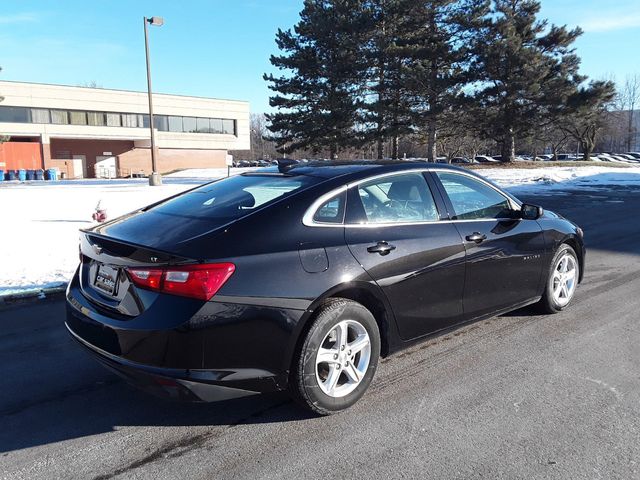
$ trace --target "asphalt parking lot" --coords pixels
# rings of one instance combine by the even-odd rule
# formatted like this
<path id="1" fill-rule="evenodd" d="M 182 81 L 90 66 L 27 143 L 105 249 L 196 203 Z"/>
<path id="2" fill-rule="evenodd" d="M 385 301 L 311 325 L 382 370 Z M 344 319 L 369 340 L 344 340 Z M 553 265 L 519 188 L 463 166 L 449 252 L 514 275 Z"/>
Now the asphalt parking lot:
<path id="1" fill-rule="evenodd" d="M 59 299 L 6 307 L 0 311 L 0 477 L 15 479 L 88 478 L 431 478 L 567 478 L 640 479 L 640 189 L 622 188 L 613 191 L 555 192 L 553 196 L 520 197 L 524 200 L 542 205 L 577 221 L 585 230 L 588 253 L 586 277 L 571 308 L 555 316 L 538 315 L 527 309 L 462 327 L 383 361 L 369 392 L 352 410 L 326 418 L 313 417 L 290 403 L 285 395 L 257 396 L 214 404 L 184 404 L 167 402 L 136 391 L 97 364 L 70 339 L 64 327 L 64 303 Z"/>

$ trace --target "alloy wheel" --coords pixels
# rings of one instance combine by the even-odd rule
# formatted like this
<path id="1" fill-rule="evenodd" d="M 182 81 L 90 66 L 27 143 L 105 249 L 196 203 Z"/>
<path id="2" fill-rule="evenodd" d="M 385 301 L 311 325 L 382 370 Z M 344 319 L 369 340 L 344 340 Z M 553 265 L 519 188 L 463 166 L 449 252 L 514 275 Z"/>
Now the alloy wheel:
<path id="1" fill-rule="evenodd" d="M 566 253 L 560 257 L 555 266 L 552 281 L 553 297 L 558 306 L 563 307 L 569 303 L 575 291 L 577 283 L 577 272 L 578 274 L 576 259 L 570 253 Z"/>
<path id="2" fill-rule="evenodd" d="M 336 324 L 326 335 L 321 344 L 316 356 L 316 379 L 321 390 L 327 395 L 334 398 L 344 397 L 355 390 L 367 373 L 371 356 L 371 343 L 368 332 L 363 325 L 354 320 L 343 320 Z"/>

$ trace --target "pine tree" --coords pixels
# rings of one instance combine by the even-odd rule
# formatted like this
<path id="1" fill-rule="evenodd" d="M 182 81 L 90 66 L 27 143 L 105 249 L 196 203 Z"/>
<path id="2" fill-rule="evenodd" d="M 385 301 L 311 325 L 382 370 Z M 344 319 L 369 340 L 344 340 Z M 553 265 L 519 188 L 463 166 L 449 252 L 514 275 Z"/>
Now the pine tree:
<path id="1" fill-rule="evenodd" d="M 562 106 L 568 97 L 585 78 L 578 74 L 579 60 L 571 46 L 574 41 L 581 33 L 581 29 L 568 30 L 564 27 L 548 26 L 546 21 L 537 21 L 541 3 L 534 0 L 495 0 L 491 14 L 486 20 L 481 33 L 476 39 L 477 55 L 474 70 L 481 80 L 475 95 L 479 108 L 478 120 L 481 132 L 485 137 L 492 138 L 500 144 L 503 161 L 513 161 L 515 154 L 515 139 L 528 136 L 540 123 L 553 121 L 554 117 L 562 114 Z"/>
<path id="2" fill-rule="evenodd" d="M 374 141 L 377 146 L 377 158 L 382 160 L 384 144 L 387 140 L 391 140 L 391 158 L 399 158 L 398 143 L 400 136 L 412 133 L 411 97 L 407 78 L 410 59 L 407 55 L 406 39 L 409 14 L 408 5 L 415 0 L 365 0 L 366 21 L 365 28 L 367 33 L 364 45 L 364 59 L 366 66 L 364 70 L 365 87 L 363 101 L 362 117 L 365 127 L 364 141 Z"/>
<path id="3" fill-rule="evenodd" d="M 298 24 L 291 30 L 277 32 L 276 42 L 283 55 L 270 57 L 270 61 L 277 68 L 286 72 L 283 76 L 264 75 L 264 79 L 270 83 L 269 88 L 276 93 L 270 100 L 270 105 L 278 109 L 276 113 L 267 115 L 270 131 L 274 133 L 273 139 L 281 152 L 288 152 L 298 149 L 309 149 L 315 152 L 328 148 L 332 159 L 339 151 L 353 144 L 360 105 L 358 69 L 362 68 L 361 41 L 359 34 L 360 24 L 363 20 L 361 0 L 305 0 Z"/>
<path id="4" fill-rule="evenodd" d="M 488 11 L 489 4 L 488 0 L 429 0 L 420 2 L 410 2 L 409 22 L 406 28 L 411 32 L 406 44 L 413 60 L 409 75 L 410 87 L 415 96 L 414 114 L 415 124 L 427 130 L 427 156 L 429 161 L 434 162 L 436 158 L 436 146 L 438 131 L 442 125 L 444 115 L 453 110 L 464 108 L 462 92 L 463 87 L 471 81 L 469 66 L 473 53 L 471 46 L 482 20 Z"/>

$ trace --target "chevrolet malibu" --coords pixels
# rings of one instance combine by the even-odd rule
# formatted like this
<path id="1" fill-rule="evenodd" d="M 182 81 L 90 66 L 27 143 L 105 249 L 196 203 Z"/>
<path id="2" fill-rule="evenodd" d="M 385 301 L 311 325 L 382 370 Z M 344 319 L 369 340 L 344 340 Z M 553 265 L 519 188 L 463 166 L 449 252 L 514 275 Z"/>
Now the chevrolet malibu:
<path id="1" fill-rule="evenodd" d="M 298 402 L 319 414 L 330 414 L 350 407 L 365 393 L 375 374 L 379 359 L 457 326 L 533 304 L 546 314 L 567 308 L 583 275 L 585 251 L 581 229 L 561 216 L 522 202 L 473 172 L 449 166 L 402 162 L 290 164 L 283 161 L 278 166 L 215 181 L 80 232 L 80 264 L 67 290 L 67 326 L 71 335 L 103 364 L 142 389 L 179 399 L 207 401 L 287 389 Z"/>

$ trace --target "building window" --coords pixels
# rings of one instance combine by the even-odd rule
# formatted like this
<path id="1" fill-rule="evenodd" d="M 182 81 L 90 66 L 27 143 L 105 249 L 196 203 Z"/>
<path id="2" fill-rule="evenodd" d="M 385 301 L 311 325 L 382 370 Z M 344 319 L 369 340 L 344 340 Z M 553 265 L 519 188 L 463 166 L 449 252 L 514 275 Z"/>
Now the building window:
<path id="1" fill-rule="evenodd" d="M 155 128 L 159 131 L 169 131 L 167 115 L 154 115 L 154 124 Z"/>
<path id="2" fill-rule="evenodd" d="M 50 123 L 50 117 L 48 109 L 31 109 L 31 123 Z"/>
<path id="3" fill-rule="evenodd" d="M 222 134 L 223 130 L 222 119 L 210 119 L 210 123 L 211 133 L 218 134 Z"/>
<path id="4" fill-rule="evenodd" d="M 116 113 L 107 113 L 106 116 L 106 122 L 107 126 L 115 126 L 119 127 L 122 126 L 121 121 L 121 115 Z"/>
<path id="5" fill-rule="evenodd" d="M 142 127 L 143 125 L 142 115 L 134 114 L 122 114 L 122 126 L 125 127 L 138 127 L 138 126 Z"/>
<path id="6" fill-rule="evenodd" d="M 0 122 L 19 123 L 29 123 L 29 109 L 22 107 L 0 107 Z"/>
<path id="7" fill-rule="evenodd" d="M 183 131 L 182 124 L 182 117 L 174 116 L 169 116 L 168 119 L 168 123 L 169 131 L 172 132 L 181 132 Z"/>
<path id="8" fill-rule="evenodd" d="M 211 132 L 209 120 L 208 118 L 197 118 L 196 120 L 196 124 L 197 126 L 196 131 L 199 133 L 209 133 Z"/>
<path id="9" fill-rule="evenodd" d="M 223 128 L 223 133 L 226 134 L 231 135 L 235 135 L 235 122 L 234 120 L 230 120 L 224 119 L 226 120 L 222 120 Z"/>
<path id="10" fill-rule="evenodd" d="M 154 126 L 156 130 L 161 131 L 168 131 L 167 117 L 164 115 L 154 115 Z M 142 127 L 149 129 L 149 118 L 150 118 L 148 114 L 142 114 Z"/>
<path id="11" fill-rule="evenodd" d="M 82 111 L 71 111 L 69 112 L 70 116 L 70 123 L 73 125 L 87 125 L 87 116 L 86 112 Z"/>
<path id="12" fill-rule="evenodd" d="M 56 124 L 69 124 L 69 120 L 68 111 L 62 110 L 52 110 L 50 111 L 51 115 L 51 123 Z"/>
<path id="13" fill-rule="evenodd" d="M 93 126 L 105 126 L 106 122 L 105 121 L 105 114 L 101 112 L 89 112 L 87 113 L 88 121 L 88 125 Z"/>
<path id="14" fill-rule="evenodd" d="M 197 131 L 196 124 L 197 126 L 196 118 L 194 117 L 183 117 L 183 131 L 192 133 Z"/>
<path id="15" fill-rule="evenodd" d="M 132 113 L 112 113 L 88 111 L 48 109 L 5 106 L 0 106 L 0 122 L 13 123 L 23 123 L 75 125 L 102 126 L 136 128 L 149 128 L 149 115 Z M 214 118 L 155 115 L 154 120 L 155 128 L 160 131 L 217 134 L 236 135 L 236 120 Z"/>

